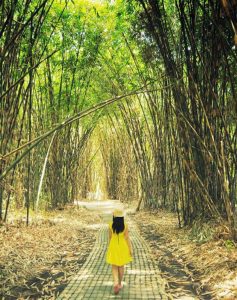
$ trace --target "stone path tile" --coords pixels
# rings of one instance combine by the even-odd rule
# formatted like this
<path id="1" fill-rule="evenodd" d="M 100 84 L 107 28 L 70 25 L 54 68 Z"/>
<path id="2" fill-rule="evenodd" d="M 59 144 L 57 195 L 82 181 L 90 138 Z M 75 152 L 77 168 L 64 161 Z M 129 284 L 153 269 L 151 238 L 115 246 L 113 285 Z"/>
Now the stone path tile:
<path id="1" fill-rule="evenodd" d="M 144 240 L 140 235 L 134 223 L 130 221 L 128 221 L 129 227 L 130 237 L 133 248 L 133 253 L 134 257 L 133 262 L 125 266 L 125 273 L 123 283 L 124 287 L 117 296 L 113 294 L 113 279 L 112 277 L 111 266 L 105 262 L 105 258 L 108 241 L 108 225 L 102 224 L 98 234 L 97 240 L 93 249 L 79 273 L 71 280 L 66 288 L 58 298 L 60 300 L 75 300 L 86 299 L 95 300 L 118 299 L 131 300 L 150 299 L 148 300 L 168 299 L 168 298 L 165 292 L 165 282 L 160 275 L 160 273 L 151 257 L 150 249 L 146 244 Z"/>

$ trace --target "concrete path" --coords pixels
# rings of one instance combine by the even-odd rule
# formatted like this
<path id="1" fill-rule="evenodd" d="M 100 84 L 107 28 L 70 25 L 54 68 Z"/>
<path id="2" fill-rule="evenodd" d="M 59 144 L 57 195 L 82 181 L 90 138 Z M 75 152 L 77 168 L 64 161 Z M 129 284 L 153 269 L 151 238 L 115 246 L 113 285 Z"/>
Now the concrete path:
<path id="1" fill-rule="evenodd" d="M 125 274 L 123 284 L 123 288 L 118 295 L 113 295 L 113 282 L 111 268 L 111 266 L 105 263 L 105 257 L 108 244 L 108 227 L 107 222 L 111 217 L 111 208 L 117 207 L 121 207 L 121 203 L 112 201 L 112 202 L 105 201 L 108 203 L 95 203 L 94 207 L 90 204 L 90 208 L 101 214 L 103 221 L 101 225 L 95 245 L 92 251 L 88 257 L 85 263 L 79 272 L 70 282 L 58 299 L 78 300 L 82 299 L 101 300 L 117 298 L 118 299 L 158 299 L 168 299 L 168 298 L 164 290 L 165 282 L 160 275 L 151 256 L 150 249 L 140 235 L 135 224 L 127 217 L 125 219 L 128 224 L 132 246 L 133 246 L 133 262 L 125 266 Z M 103 209 L 100 207 L 104 205 Z"/>

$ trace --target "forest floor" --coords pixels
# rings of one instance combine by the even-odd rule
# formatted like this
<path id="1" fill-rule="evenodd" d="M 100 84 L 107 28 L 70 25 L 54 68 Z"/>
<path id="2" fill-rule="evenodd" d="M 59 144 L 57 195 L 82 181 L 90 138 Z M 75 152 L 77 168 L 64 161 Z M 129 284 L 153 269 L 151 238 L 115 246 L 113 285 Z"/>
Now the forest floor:
<path id="1" fill-rule="evenodd" d="M 32 216 L 32 220 L 27 228 L 24 219 L 18 212 L 18 217 L 11 220 L 9 224 L 0 226 L 0 299 L 4 300 L 7 299 L 55 299 L 58 294 L 63 290 L 72 276 L 80 269 L 94 245 L 95 240 L 100 220 L 99 217 L 84 208 L 73 207 L 69 207 L 64 210 L 50 212 L 43 215 Z"/>
<path id="2" fill-rule="evenodd" d="M 168 283 L 167 291 L 176 299 L 219 299 L 232 300 L 237 299 L 237 245 L 229 239 L 228 227 L 211 224 L 196 224 L 191 228 L 178 228 L 177 215 L 164 211 L 149 212 L 147 211 L 142 211 L 135 214 L 134 218 L 139 226 L 140 232 L 150 245 L 154 257 L 163 275 L 166 279 Z"/>
<path id="3" fill-rule="evenodd" d="M 21 215 L 9 221 L 7 225 L 0 224 L 0 299 L 54 299 L 65 287 L 74 274 L 81 268 L 94 245 L 95 239 L 100 222 L 100 218 L 92 211 L 80 207 L 69 207 L 59 211 L 55 211 L 42 215 L 32 216 L 31 226 L 26 227 L 25 222 Z M 141 234 L 149 244 L 158 267 L 168 282 L 167 291 L 175 299 L 185 300 L 198 299 L 237 299 L 237 246 L 228 237 L 228 232 L 225 226 L 215 226 L 211 224 L 197 224 L 191 228 L 178 228 L 177 215 L 163 211 L 142 211 L 131 214 L 131 218 L 138 224 Z"/>

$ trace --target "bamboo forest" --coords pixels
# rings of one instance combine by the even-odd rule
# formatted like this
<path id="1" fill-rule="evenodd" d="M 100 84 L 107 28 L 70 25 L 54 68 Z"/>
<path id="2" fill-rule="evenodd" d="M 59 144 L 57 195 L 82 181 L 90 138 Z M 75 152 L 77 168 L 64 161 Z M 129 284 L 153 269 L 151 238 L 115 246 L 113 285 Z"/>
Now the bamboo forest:
<path id="1" fill-rule="evenodd" d="M 237 0 L 4 0 L 0 0 L 0 299 L 158 299 L 237 299 Z M 122 257 L 127 255 L 130 260 L 123 263 Z"/>

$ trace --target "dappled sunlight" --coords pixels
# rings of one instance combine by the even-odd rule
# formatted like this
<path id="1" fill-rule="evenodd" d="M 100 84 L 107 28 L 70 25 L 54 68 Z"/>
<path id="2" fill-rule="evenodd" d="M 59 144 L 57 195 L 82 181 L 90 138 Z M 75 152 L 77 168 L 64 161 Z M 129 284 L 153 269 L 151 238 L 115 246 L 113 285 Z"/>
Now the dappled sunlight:
<path id="1" fill-rule="evenodd" d="M 91 224 L 86 226 L 86 228 L 87 228 L 91 229 L 96 230 L 100 229 L 101 225 L 101 223 L 97 223 L 95 224 Z"/>
<path id="2" fill-rule="evenodd" d="M 232 297 L 234 297 L 230 299 L 236 299 L 237 299 L 237 276 L 236 276 L 232 279 L 229 279 L 222 282 L 214 285 L 214 286 L 218 291 L 217 293 L 218 297 Z M 229 274 L 229 278 L 230 277 L 235 275 L 234 272 L 232 272 Z M 227 298 L 229 299 L 231 298 Z"/>
<path id="3" fill-rule="evenodd" d="M 109 281 L 104 281 L 102 282 L 102 286 L 109 286 L 109 287 L 113 286 L 113 281 L 111 280 Z"/>
<path id="4" fill-rule="evenodd" d="M 81 280 L 86 280 L 90 278 L 93 278 L 95 276 L 93 274 L 89 275 L 89 274 L 81 274 L 83 275 L 75 276 L 74 280 L 75 279 L 76 281 L 76 279 Z M 86 273 L 86 269 L 85 272 Z"/>
<path id="5" fill-rule="evenodd" d="M 135 269 L 134 269 L 127 270 L 127 273 L 133 275 L 143 275 L 148 274 L 150 275 L 155 274 L 157 273 L 153 270 L 149 270 Z"/>

